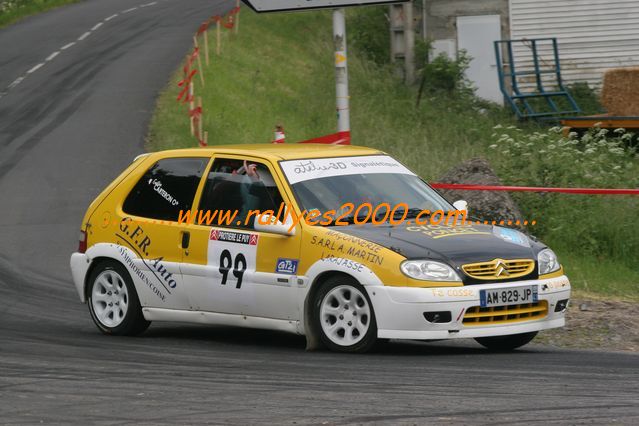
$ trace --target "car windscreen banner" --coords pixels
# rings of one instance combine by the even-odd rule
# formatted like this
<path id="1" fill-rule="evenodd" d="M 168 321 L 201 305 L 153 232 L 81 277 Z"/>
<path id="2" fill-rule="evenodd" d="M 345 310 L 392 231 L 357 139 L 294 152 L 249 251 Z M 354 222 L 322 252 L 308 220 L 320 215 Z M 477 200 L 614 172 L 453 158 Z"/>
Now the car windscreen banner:
<path id="1" fill-rule="evenodd" d="M 415 174 L 396 160 L 389 156 L 383 155 L 375 155 L 373 156 L 361 156 L 289 160 L 280 162 L 283 171 L 291 184 L 313 179 L 345 175 L 370 174 L 377 173 L 414 175 Z"/>

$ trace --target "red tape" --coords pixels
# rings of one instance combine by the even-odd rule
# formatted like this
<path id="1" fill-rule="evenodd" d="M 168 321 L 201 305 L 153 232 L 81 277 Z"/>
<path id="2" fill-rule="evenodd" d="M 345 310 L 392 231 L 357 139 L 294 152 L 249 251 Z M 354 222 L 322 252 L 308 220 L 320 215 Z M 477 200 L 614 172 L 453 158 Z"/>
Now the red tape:
<path id="1" fill-rule="evenodd" d="M 623 195 L 639 195 L 639 189 L 620 189 L 586 188 L 560 188 L 538 187 L 510 186 L 471 185 L 463 184 L 431 183 L 431 187 L 438 189 L 465 190 L 474 191 L 502 191 L 525 192 L 548 192 L 557 193 L 580 194 Z"/>
<path id="2" fill-rule="evenodd" d="M 342 145 L 350 145 L 351 136 L 350 135 L 350 131 L 346 131 L 342 132 L 339 132 L 332 134 L 298 142 L 306 144 L 309 143 L 327 144 Z"/>
<path id="3" fill-rule="evenodd" d="M 202 113 L 202 107 L 197 107 L 189 111 L 189 116 L 192 117 L 199 118 L 199 117 Z"/>
<path id="4" fill-rule="evenodd" d="M 189 86 L 191 82 L 193 77 L 197 72 L 194 68 L 184 79 L 178 82 L 178 86 L 183 88 L 178 95 L 176 100 L 179 102 L 181 100 L 185 103 L 193 100 L 193 97 L 188 94 L 189 90 Z"/>
<path id="5" fill-rule="evenodd" d="M 232 29 L 234 26 L 234 15 L 228 15 L 224 21 L 222 23 L 223 26 L 228 29 Z"/>
<path id="6" fill-rule="evenodd" d="M 199 36 L 200 35 L 206 31 L 208 30 L 209 25 L 209 21 L 204 21 L 206 22 L 202 23 L 198 29 L 196 34 Z"/>

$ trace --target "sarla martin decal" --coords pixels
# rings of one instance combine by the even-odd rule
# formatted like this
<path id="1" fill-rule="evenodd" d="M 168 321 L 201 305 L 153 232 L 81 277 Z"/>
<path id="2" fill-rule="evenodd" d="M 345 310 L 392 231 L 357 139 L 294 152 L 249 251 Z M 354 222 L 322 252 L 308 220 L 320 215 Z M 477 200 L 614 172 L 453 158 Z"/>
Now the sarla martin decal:
<path id="1" fill-rule="evenodd" d="M 415 174 L 396 160 L 391 157 L 384 155 L 367 156 L 342 157 L 296 160 L 284 161 L 280 162 L 283 171 L 291 184 L 307 180 L 334 176 L 375 173 L 407 174 L 411 176 Z"/>
<path id="2" fill-rule="evenodd" d="M 220 284 L 224 286 L 231 286 L 240 290 L 246 273 L 252 275 L 255 271 L 257 255 L 257 247 L 259 238 L 259 234 L 212 229 L 209 238 L 207 258 L 208 264 L 219 266 L 213 271 L 215 277 L 220 279 Z"/>

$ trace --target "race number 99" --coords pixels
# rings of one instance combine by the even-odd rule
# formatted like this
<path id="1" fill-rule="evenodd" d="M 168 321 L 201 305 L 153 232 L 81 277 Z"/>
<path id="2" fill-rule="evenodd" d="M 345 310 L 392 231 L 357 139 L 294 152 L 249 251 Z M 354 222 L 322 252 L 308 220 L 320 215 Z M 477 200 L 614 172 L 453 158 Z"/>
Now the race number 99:
<path id="1" fill-rule="evenodd" d="M 247 268 L 247 262 L 245 256 L 241 253 L 237 254 L 234 259 L 231 253 L 228 249 L 224 249 L 221 253 L 219 263 L 220 264 L 219 271 L 222 276 L 221 284 L 226 285 L 230 271 L 237 280 L 236 288 L 241 289 L 242 280 L 244 273 Z"/>

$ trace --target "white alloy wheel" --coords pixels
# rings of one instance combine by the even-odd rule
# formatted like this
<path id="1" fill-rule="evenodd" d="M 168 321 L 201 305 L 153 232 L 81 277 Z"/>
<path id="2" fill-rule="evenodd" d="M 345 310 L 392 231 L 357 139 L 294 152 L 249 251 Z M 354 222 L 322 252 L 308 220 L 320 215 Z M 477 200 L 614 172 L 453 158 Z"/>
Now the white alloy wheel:
<path id="1" fill-rule="evenodd" d="M 129 297 L 127 287 L 122 277 L 114 270 L 110 269 L 106 269 L 99 274 L 94 281 L 91 293 L 91 301 L 94 313 L 97 319 L 103 326 L 111 328 L 119 326 L 125 319 L 129 305 Z"/>
<path id="2" fill-rule="evenodd" d="M 371 319 L 371 309 L 365 295 L 358 289 L 349 285 L 340 285 L 331 289 L 324 297 L 321 302 L 320 309 L 320 322 L 323 332 L 330 341 L 339 346 L 345 347 L 354 345 L 361 341 L 366 335 L 370 327 Z"/>

